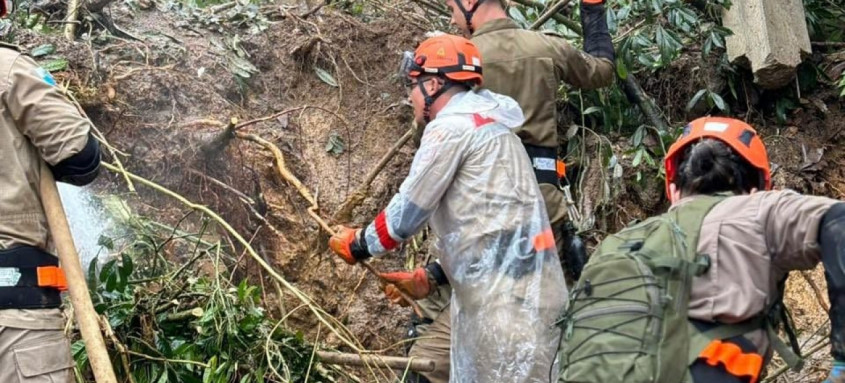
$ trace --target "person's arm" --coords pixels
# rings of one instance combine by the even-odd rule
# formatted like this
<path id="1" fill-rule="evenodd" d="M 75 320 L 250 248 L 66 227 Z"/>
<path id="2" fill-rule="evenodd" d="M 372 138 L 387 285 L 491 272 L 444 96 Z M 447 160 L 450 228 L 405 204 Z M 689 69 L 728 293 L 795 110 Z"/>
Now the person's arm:
<path id="1" fill-rule="evenodd" d="M 22 55 L 15 60 L 9 74 L 9 87 L 5 94 L 3 102 L 23 135 L 35 146 L 54 174 L 56 180 L 77 185 L 83 185 L 92 182 L 98 174 L 100 161 L 100 149 L 96 139 L 90 133 L 90 124 L 62 94 L 55 87 L 55 82 L 48 72 L 39 66 L 29 57 Z"/>
<path id="2" fill-rule="evenodd" d="M 420 230 L 426 223 L 448 188 L 463 159 L 465 148 L 464 137 L 451 128 L 446 121 L 433 121 L 427 126 L 419 148 L 413 160 L 409 174 L 402 184 L 399 191 L 391 200 L 386 208 L 380 212 L 372 223 L 362 230 L 345 228 L 330 240 L 330 247 L 348 263 L 353 264 L 358 261 L 393 250 Z"/>
<path id="3" fill-rule="evenodd" d="M 845 203 L 827 198 L 801 195 L 789 191 L 765 193 L 761 205 L 767 217 L 764 228 L 768 248 L 772 257 L 773 266 L 782 272 L 793 270 L 804 270 L 813 268 L 821 261 L 824 267 L 831 307 L 829 313 L 831 325 L 831 353 L 836 364 L 840 366 L 841 372 L 845 373 Z M 830 382 L 845 381 L 845 374 L 840 378 L 835 377 L 838 372 L 834 369 Z"/>
<path id="4" fill-rule="evenodd" d="M 831 326 L 831 355 L 841 371 L 832 371 L 831 381 L 835 382 L 836 377 L 845 380 L 845 203 L 840 202 L 832 206 L 825 214 L 819 227 L 819 243 L 821 250 L 821 256 L 824 267 L 830 304 L 829 314 Z"/>
<path id="5" fill-rule="evenodd" d="M 400 190 L 392 199 L 388 205 L 365 230 L 364 236 L 369 252 L 375 256 L 392 250 L 422 229 L 446 192 L 461 164 L 465 149 L 463 136 L 456 133 L 447 121 L 431 124 L 427 127 L 419 149 L 415 156 L 408 176 L 401 185 Z"/>

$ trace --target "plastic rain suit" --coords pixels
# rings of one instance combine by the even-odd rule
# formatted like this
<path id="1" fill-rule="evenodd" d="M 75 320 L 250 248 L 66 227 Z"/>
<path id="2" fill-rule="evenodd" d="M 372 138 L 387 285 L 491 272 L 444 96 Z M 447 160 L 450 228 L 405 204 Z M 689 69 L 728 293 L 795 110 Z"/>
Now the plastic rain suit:
<path id="1" fill-rule="evenodd" d="M 447 104 L 426 127 L 408 176 L 388 205 L 366 229 L 365 236 L 369 252 L 377 256 L 393 249 L 429 223 L 436 239 L 434 247 L 454 292 L 451 307 L 452 342 L 450 382 L 490 382 L 529 383 L 548 382 L 558 343 L 559 333 L 553 323 L 566 304 L 567 290 L 541 194 L 524 147 L 513 131 L 525 121 L 519 105 L 511 98 L 483 90 L 455 94 Z"/>

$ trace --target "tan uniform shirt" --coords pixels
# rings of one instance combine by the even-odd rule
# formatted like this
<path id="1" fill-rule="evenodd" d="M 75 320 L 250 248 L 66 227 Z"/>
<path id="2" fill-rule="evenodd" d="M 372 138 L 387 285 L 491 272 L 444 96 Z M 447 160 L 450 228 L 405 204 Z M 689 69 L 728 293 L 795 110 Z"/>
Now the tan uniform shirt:
<path id="1" fill-rule="evenodd" d="M 777 284 L 792 270 L 804 270 L 814 268 L 820 261 L 820 251 L 818 242 L 819 224 L 830 206 L 841 201 L 822 197 L 806 196 L 788 190 L 782 191 L 759 192 L 754 194 L 730 197 L 716 205 L 706 217 L 702 225 L 697 251 L 711 256 L 711 266 L 707 273 L 694 279 L 690 300 L 689 316 L 695 319 L 725 323 L 736 323 L 752 318 L 765 309 L 777 293 Z M 762 350 L 769 346 L 765 338 L 756 336 L 751 338 Z"/>
<path id="2" fill-rule="evenodd" d="M 525 144 L 551 148 L 558 148 L 556 96 L 560 83 L 565 82 L 577 88 L 590 89 L 611 85 L 614 80 L 614 67 L 609 60 L 591 56 L 573 47 L 563 37 L 553 34 L 525 30 L 509 19 L 497 19 L 481 25 L 474 33 L 471 40 L 480 50 L 483 60 L 484 79 L 483 86 L 495 92 L 509 96 L 516 100 L 522 108 L 526 121 L 517 134 Z M 550 222 L 555 223 L 563 219 L 566 213 L 562 192 L 555 185 L 541 184 L 541 190 L 545 200 Z"/>
<path id="3" fill-rule="evenodd" d="M 35 246 L 44 249 L 48 248 L 48 228 L 39 195 L 40 173 L 40 162 L 42 158 L 52 166 L 81 151 L 87 143 L 90 125 L 52 84 L 52 77 L 31 59 L 4 45 L 0 50 L 0 133 L 0 249 L 23 245 Z M 34 329 L 61 328 L 63 319 L 58 309 L 50 310 L 0 310 L 0 326 Z"/>

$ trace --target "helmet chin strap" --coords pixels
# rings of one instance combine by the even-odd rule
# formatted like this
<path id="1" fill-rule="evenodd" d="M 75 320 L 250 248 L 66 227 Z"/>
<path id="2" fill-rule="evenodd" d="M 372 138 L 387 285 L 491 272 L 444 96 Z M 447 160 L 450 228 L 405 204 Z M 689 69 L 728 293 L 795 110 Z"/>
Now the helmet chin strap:
<path id="1" fill-rule="evenodd" d="M 424 102 L 423 117 L 425 124 L 429 123 L 431 120 L 430 114 L 432 105 L 438 97 L 442 95 L 447 90 L 454 86 L 454 83 L 445 78 L 445 81 L 438 91 L 431 95 L 427 92 L 424 85 L 425 81 L 418 81 L 417 84 L 424 98 Z"/>
<path id="2" fill-rule="evenodd" d="M 473 5 L 471 9 L 467 10 L 462 3 L 462 0 L 454 0 L 456 4 L 463 14 L 466 22 L 467 28 L 471 36 L 474 32 L 474 28 L 472 24 L 472 18 L 474 14 L 478 8 L 484 0 L 479 0 Z"/>

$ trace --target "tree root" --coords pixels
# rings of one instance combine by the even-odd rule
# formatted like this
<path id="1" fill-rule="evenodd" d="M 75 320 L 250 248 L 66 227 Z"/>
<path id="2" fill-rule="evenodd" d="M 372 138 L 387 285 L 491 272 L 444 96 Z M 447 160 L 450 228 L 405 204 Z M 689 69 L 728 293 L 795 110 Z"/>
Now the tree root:
<path id="1" fill-rule="evenodd" d="M 235 136 L 239 138 L 251 141 L 259 144 L 272 153 L 275 159 L 275 164 L 281 178 L 295 188 L 299 193 L 310 205 L 307 209 L 308 214 L 315 220 L 321 228 L 331 235 L 337 234 L 317 213 L 319 206 L 317 201 L 310 192 L 294 174 L 286 167 L 284 157 L 280 149 L 272 143 L 254 134 L 248 133 L 236 132 Z M 377 269 L 365 261 L 359 261 L 358 263 L 377 278 L 381 284 L 385 284 L 386 282 Z M 417 315 L 422 315 L 422 311 L 415 300 L 402 291 L 398 290 L 402 296 L 412 307 Z M 403 136 L 406 142 L 414 132 L 410 131 Z M 378 172 L 373 171 L 371 174 L 373 179 Z M 402 145 L 393 145 L 397 149 Z M 376 170 L 380 170 L 378 166 Z"/>

